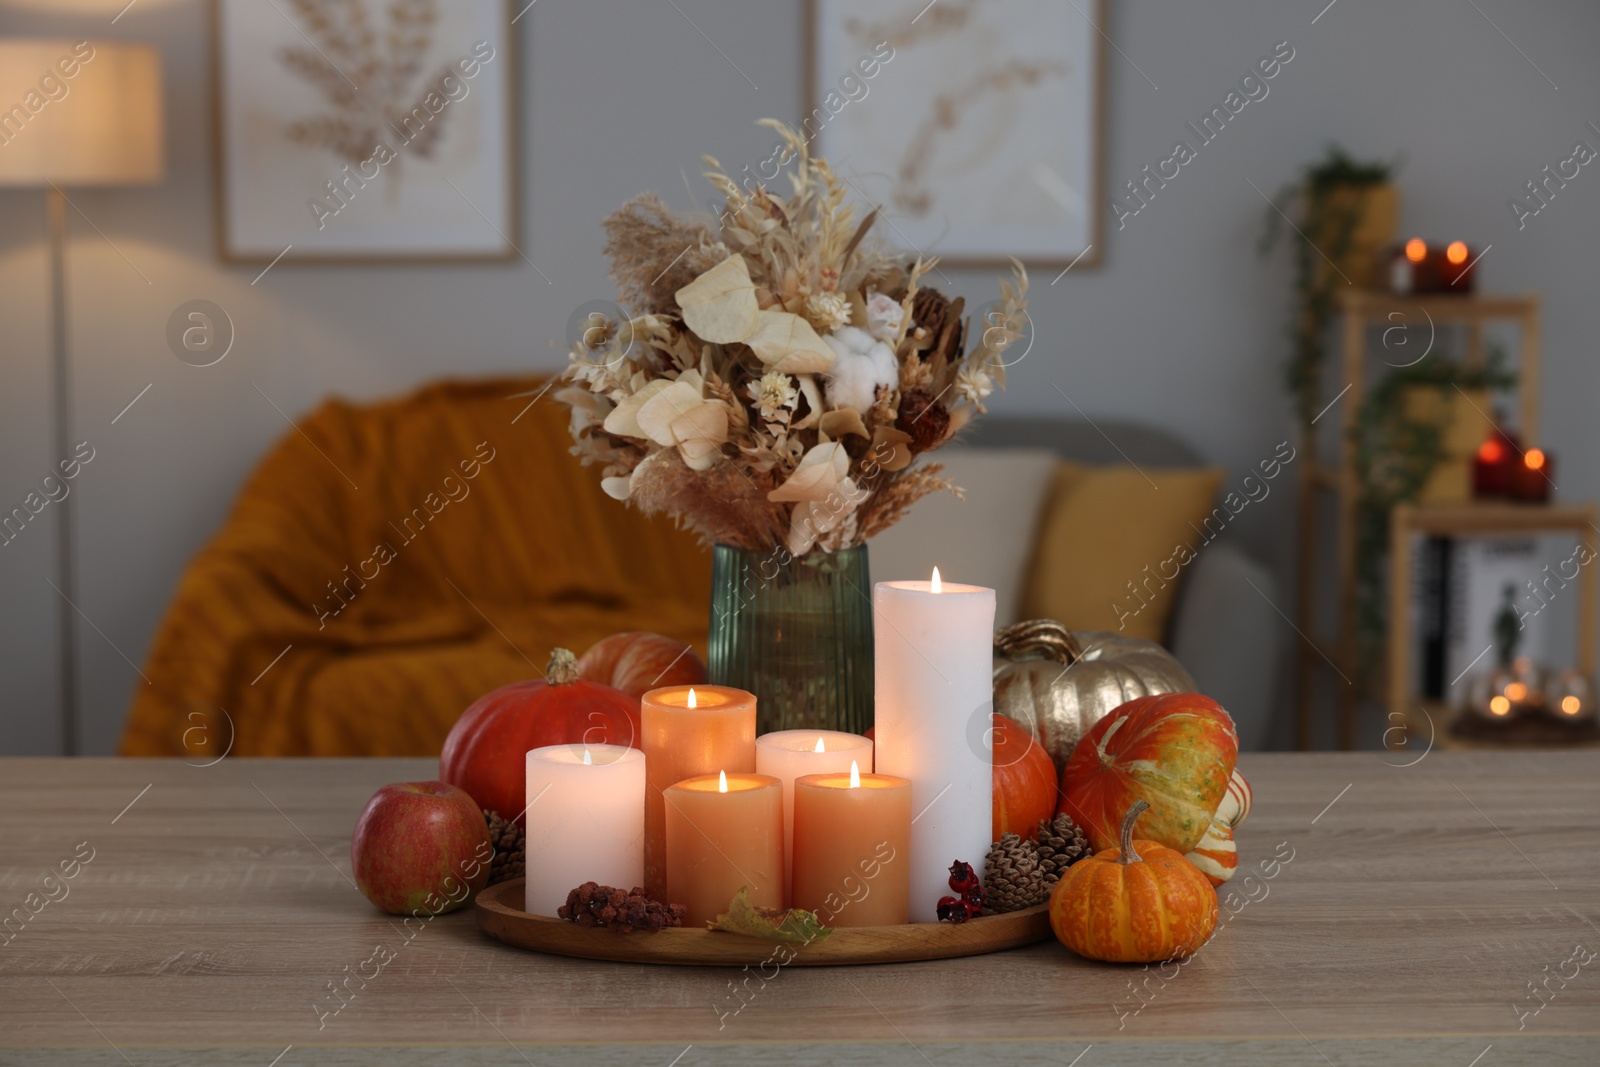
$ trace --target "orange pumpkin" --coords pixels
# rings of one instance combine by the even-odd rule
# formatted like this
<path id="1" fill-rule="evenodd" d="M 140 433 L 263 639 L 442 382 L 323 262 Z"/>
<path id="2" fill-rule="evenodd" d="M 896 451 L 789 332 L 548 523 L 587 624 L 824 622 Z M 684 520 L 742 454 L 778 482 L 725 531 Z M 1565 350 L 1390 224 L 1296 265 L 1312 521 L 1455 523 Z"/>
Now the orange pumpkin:
<path id="1" fill-rule="evenodd" d="M 465 791 L 479 805 L 521 824 L 525 811 L 525 755 L 530 749 L 565 744 L 637 746 L 640 731 L 639 700 L 615 689 L 578 678 L 577 660 L 569 650 L 555 649 L 545 679 L 513 683 L 482 696 L 463 712 L 449 733 L 440 758 L 440 779 Z"/>
<path id="2" fill-rule="evenodd" d="M 998 841 L 1005 832 L 1013 832 L 1027 840 L 1035 835 L 1040 821 L 1049 819 L 1055 811 L 1057 800 L 1057 781 L 1054 765 L 1046 751 L 1025 727 L 1006 716 L 995 714 L 993 721 L 993 804 L 992 839 Z"/>
<path id="3" fill-rule="evenodd" d="M 1193 955 L 1210 937 L 1217 926 L 1219 911 L 1216 892 L 1204 875 L 1178 852 L 1150 840 L 1133 840 L 1134 823 L 1149 806 L 1143 799 L 1135 801 L 1121 821 L 1118 847 L 1100 852 L 1069 867 L 1052 894 L 1048 910 L 1052 929 L 1064 946 L 1085 957 L 1109 962 L 1148 963 Z"/>
<path id="4" fill-rule="evenodd" d="M 650 689 L 667 686 L 705 684 L 708 678 L 706 665 L 689 645 L 669 637 L 644 631 L 631 631 L 611 635 L 594 644 L 578 660 L 578 672 L 583 679 L 614 688 L 635 697 L 641 697 Z"/>
<path id="5" fill-rule="evenodd" d="M 1198 693 L 1172 693 L 1135 698 L 1099 721 L 1079 740 L 1062 775 L 1062 808 L 1081 826 L 1096 851 L 1115 846 L 1118 821 L 1135 800 L 1145 799 L 1150 809 L 1140 817 L 1139 834 L 1183 853 L 1192 850 L 1204 835 L 1228 787 L 1237 758 L 1238 740 L 1231 718 L 1217 702 Z"/>

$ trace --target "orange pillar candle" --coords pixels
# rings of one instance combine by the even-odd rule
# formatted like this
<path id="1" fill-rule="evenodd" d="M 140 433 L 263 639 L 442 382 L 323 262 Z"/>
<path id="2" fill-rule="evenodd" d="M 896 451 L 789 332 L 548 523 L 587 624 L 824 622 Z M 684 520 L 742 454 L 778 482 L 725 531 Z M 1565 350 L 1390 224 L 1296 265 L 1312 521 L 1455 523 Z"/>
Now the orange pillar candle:
<path id="1" fill-rule="evenodd" d="M 866 737 L 837 731 L 795 729 L 764 734 L 756 739 L 756 772 L 780 778 L 784 786 L 785 866 L 784 887 L 787 902 L 791 883 L 793 826 L 793 781 L 805 775 L 847 771 L 853 762 L 871 771 L 873 742 Z"/>
<path id="2" fill-rule="evenodd" d="M 782 786 L 778 778 L 750 773 L 720 773 L 681 780 L 664 791 L 666 900 L 687 906 L 686 925 L 697 926 L 723 915 L 740 887 L 747 887 L 752 905 L 777 909 L 782 906 Z"/>
<path id="3" fill-rule="evenodd" d="M 646 892 L 660 900 L 666 891 L 664 789 L 681 780 L 722 771 L 747 773 L 755 771 L 756 697 L 748 692 L 726 687 L 706 685 L 665 687 L 646 692 L 641 703 L 641 747 L 646 756 L 645 833 L 644 875 Z"/>
<path id="4" fill-rule="evenodd" d="M 861 774 L 854 765 L 849 773 L 806 775 L 794 782 L 793 890 L 791 906 L 815 912 L 827 926 L 865 926 L 898 925 L 908 923 L 911 869 L 909 859 L 912 816 L 912 784 L 907 778 L 878 774 Z"/>

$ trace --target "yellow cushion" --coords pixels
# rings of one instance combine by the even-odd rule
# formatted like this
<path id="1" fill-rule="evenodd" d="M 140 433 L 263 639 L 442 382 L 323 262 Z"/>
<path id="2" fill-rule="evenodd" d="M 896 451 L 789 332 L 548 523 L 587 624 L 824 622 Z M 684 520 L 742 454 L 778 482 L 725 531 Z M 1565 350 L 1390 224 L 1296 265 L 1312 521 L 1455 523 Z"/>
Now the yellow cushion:
<path id="1" fill-rule="evenodd" d="M 1131 466 L 1093 466 L 1064 461 L 1058 467 L 1043 518 L 1025 598 L 1025 617 L 1055 619 L 1076 630 L 1106 630 L 1162 641 L 1186 563 L 1232 518 L 1225 507 L 1215 516 L 1212 511 L 1224 472 L 1220 469 L 1138 469 Z"/>

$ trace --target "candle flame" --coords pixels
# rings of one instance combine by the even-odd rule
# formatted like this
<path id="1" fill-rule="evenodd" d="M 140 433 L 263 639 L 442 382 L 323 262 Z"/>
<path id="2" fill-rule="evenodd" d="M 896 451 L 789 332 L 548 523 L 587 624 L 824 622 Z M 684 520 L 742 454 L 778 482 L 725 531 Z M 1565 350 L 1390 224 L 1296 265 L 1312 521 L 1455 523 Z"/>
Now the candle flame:
<path id="1" fill-rule="evenodd" d="M 1420 263 L 1427 257 L 1427 247 L 1426 242 L 1419 238 L 1412 238 L 1405 244 L 1405 253 L 1408 260 L 1414 263 Z"/>
<path id="2" fill-rule="evenodd" d="M 1453 241 L 1446 248 L 1446 258 L 1452 264 L 1459 265 L 1467 261 L 1468 255 L 1467 245 L 1461 241 Z"/>
<path id="3" fill-rule="evenodd" d="M 583 764 L 590 765 L 593 763 L 590 750 L 585 746 L 583 753 Z"/>
<path id="4" fill-rule="evenodd" d="M 1504 692 L 1505 696 L 1514 702 L 1519 702 L 1525 699 L 1527 695 L 1527 689 L 1526 685 L 1520 682 L 1512 682 L 1505 687 Z"/>
<path id="5" fill-rule="evenodd" d="M 1560 706 L 1562 712 L 1570 716 L 1577 715 L 1581 709 L 1581 701 L 1577 696 L 1569 694 L 1562 699 Z"/>
<path id="6" fill-rule="evenodd" d="M 1511 709 L 1511 703 L 1504 695 L 1496 695 L 1489 701 L 1489 709 L 1491 713 L 1498 717 L 1502 717 L 1508 714 Z"/>
<path id="7" fill-rule="evenodd" d="M 697 699 L 695 691 L 691 686 L 688 691 L 687 702 L 686 706 L 691 709 L 697 708 Z"/>
<path id="8" fill-rule="evenodd" d="M 728 783 L 725 770 L 719 771 L 719 792 L 724 793 L 728 793 Z"/>
<path id="9" fill-rule="evenodd" d="M 1524 458 L 1527 468 L 1531 470 L 1539 470 L 1545 465 L 1545 454 L 1541 449 L 1533 448 L 1526 453 Z"/>
<path id="10" fill-rule="evenodd" d="M 931 581 L 931 593 L 942 593 L 942 584 L 938 568 L 935 566 L 933 569 Z"/>
<path id="11" fill-rule="evenodd" d="M 850 772 L 850 788 L 861 788 L 861 781 L 859 767 L 857 761 L 852 760 Z"/>
<path id="12" fill-rule="evenodd" d="M 825 753 L 824 740 L 820 735 L 817 740 L 814 752 L 819 753 Z"/>

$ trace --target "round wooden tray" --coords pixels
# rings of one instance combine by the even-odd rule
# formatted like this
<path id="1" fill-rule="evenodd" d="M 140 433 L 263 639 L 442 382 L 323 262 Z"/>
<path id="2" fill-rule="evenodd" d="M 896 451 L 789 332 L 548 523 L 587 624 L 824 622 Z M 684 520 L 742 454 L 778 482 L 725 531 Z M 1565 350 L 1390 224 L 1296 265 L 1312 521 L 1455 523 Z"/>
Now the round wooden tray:
<path id="1" fill-rule="evenodd" d="M 774 941 L 705 929 L 673 928 L 656 932 L 620 933 L 601 928 L 585 928 L 557 918 L 534 915 L 521 910 L 524 900 L 523 879 L 513 879 L 490 887 L 477 896 L 474 909 L 479 928 L 490 937 L 514 946 L 552 954 L 608 961 L 704 966 L 753 966 L 772 961 L 775 950 L 788 949 L 794 952 L 791 966 L 825 966 L 904 962 L 985 954 L 1034 943 L 1051 936 L 1047 904 L 1008 914 L 977 918 L 961 924 L 935 923 L 872 927 L 837 927 L 828 938 L 807 944 Z"/>

